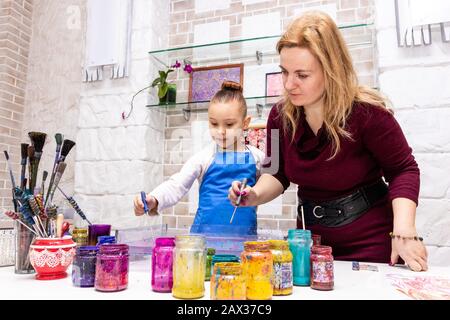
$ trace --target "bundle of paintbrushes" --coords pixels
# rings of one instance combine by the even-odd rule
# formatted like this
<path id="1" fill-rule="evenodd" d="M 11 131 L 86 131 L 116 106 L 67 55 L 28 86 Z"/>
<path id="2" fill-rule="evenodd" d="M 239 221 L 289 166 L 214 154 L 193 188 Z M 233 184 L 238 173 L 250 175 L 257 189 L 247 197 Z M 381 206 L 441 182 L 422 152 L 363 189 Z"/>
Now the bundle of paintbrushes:
<path id="1" fill-rule="evenodd" d="M 64 161 L 70 151 L 74 147 L 75 142 L 63 139 L 63 135 L 59 133 L 55 134 L 56 146 L 56 151 L 47 192 L 45 192 L 45 182 L 49 172 L 43 171 L 40 187 L 37 183 L 39 165 L 41 159 L 47 134 L 40 132 L 29 132 L 29 136 L 32 144 L 21 143 L 21 169 L 20 186 L 17 186 L 14 177 L 9 156 L 7 151 L 4 152 L 8 165 L 12 186 L 12 195 L 14 208 L 14 212 L 6 210 L 5 214 L 12 219 L 17 221 L 39 237 L 55 237 L 60 236 L 62 230 L 57 230 L 61 222 L 61 218 L 57 211 L 57 207 L 53 202 L 54 193 L 60 182 L 67 165 Z M 83 219 L 87 220 L 84 214 L 77 205 L 76 211 Z M 26 169 L 28 161 L 28 178 L 26 178 Z"/>

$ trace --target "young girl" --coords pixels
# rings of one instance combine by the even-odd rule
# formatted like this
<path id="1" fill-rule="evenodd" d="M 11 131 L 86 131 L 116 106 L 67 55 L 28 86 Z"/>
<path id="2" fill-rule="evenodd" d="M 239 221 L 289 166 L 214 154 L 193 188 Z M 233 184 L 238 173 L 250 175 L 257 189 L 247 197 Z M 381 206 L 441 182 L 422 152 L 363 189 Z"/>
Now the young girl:
<path id="1" fill-rule="evenodd" d="M 230 203 L 227 197 L 229 187 L 232 181 L 247 179 L 247 184 L 253 187 L 259 176 L 264 153 L 254 147 L 244 145 L 243 131 L 247 129 L 250 122 L 250 116 L 247 116 L 247 105 L 242 93 L 242 86 L 236 82 L 225 81 L 220 89 L 211 100 L 208 110 L 209 128 L 213 143 L 191 157 L 182 168 L 180 172 L 173 175 L 168 181 L 164 182 L 146 195 L 146 200 L 150 214 L 157 214 L 157 212 L 174 205 L 187 193 L 197 178 L 199 183 L 199 206 L 190 233 L 215 234 L 231 233 L 241 235 L 255 235 L 257 227 L 256 206 L 238 208 L 230 225 L 231 217 L 235 208 Z M 135 214 L 139 216 L 144 214 L 143 203 L 139 194 L 134 201 Z"/>

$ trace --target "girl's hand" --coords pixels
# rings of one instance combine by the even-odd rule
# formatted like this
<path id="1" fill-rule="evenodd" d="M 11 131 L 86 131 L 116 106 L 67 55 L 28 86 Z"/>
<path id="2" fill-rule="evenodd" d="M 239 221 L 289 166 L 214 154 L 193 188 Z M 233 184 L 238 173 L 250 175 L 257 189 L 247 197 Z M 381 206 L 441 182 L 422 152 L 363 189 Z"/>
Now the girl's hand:
<path id="1" fill-rule="evenodd" d="M 134 211 L 136 216 L 140 216 L 144 214 L 144 207 L 143 203 L 141 199 L 141 195 L 139 193 L 134 199 Z M 152 196 L 148 194 L 146 196 L 146 200 L 148 207 L 149 211 L 149 215 L 157 215 L 157 214 L 156 210 L 152 210 L 157 207 L 158 203 L 158 202 L 155 197 Z"/>
<path id="2" fill-rule="evenodd" d="M 242 191 L 240 206 L 256 206 L 257 204 L 257 195 L 253 188 L 249 186 L 245 186 L 247 187 Z M 240 193 L 240 189 L 241 183 L 240 181 L 233 181 L 232 185 L 229 190 L 228 198 L 233 206 L 236 206 L 236 202 Z"/>
<path id="3" fill-rule="evenodd" d="M 394 236 L 392 239 L 391 266 L 396 264 L 399 257 L 400 256 L 405 262 L 408 267 L 413 271 L 425 271 L 428 269 L 427 260 L 427 251 L 421 240 L 406 239 L 400 238 Z M 415 231 L 413 234 L 416 235 Z"/>

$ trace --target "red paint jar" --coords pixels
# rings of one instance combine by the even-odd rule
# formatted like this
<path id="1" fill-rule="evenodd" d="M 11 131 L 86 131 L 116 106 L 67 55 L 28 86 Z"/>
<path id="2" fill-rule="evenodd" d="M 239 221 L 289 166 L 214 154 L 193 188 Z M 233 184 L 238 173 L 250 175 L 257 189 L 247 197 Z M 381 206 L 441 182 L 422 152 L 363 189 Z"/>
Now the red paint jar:
<path id="1" fill-rule="evenodd" d="M 311 247 L 311 274 L 310 285 L 312 289 L 328 291 L 326 290 L 333 290 L 334 286 L 334 266 L 333 262 L 332 249 L 330 246 L 317 245 Z"/>

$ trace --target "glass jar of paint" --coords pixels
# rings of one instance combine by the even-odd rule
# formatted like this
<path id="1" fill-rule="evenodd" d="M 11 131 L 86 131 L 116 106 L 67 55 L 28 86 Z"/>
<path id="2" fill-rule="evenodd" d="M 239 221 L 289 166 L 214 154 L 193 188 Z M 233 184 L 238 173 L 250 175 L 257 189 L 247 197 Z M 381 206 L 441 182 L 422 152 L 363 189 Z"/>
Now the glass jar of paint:
<path id="1" fill-rule="evenodd" d="M 210 294 L 211 300 L 246 300 L 246 280 L 243 274 L 241 264 L 238 262 L 219 262 L 214 265 L 210 285 Z"/>
<path id="2" fill-rule="evenodd" d="M 281 240 L 269 240 L 270 250 L 273 256 L 273 270 L 274 268 L 273 277 L 273 295 L 288 295 L 292 294 L 293 288 L 292 262 L 293 258 L 292 254 L 289 249 L 289 245 L 287 241 Z"/>
<path id="3" fill-rule="evenodd" d="M 213 257 L 215 254 L 216 250 L 213 248 L 207 248 L 206 262 L 205 273 L 205 281 L 209 281 L 211 277 L 212 269 L 212 261 Z"/>
<path id="4" fill-rule="evenodd" d="M 326 291 L 329 290 L 333 290 L 334 286 L 334 260 L 332 254 L 332 248 L 329 246 L 318 245 L 320 246 L 312 246 L 311 251 L 311 288 L 314 289 Z"/>
<path id="5" fill-rule="evenodd" d="M 156 292 L 171 292 L 173 284 L 173 252 L 175 245 L 175 237 L 161 237 L 155 239 L 155 245 L 152 251 L 152 273 L 151 282 L 152 290 Z"/>
<path id="6" fill-rule="evenodd" d="M 299 286 L 310 286 L 310 256 L 312 240 L 311 239 L 311 230 L 292 229 L 288 231 L 288 238 L 289 248 L 293 256 L 293 284 Z"/>
<path id="7" fill-rule="evenodd" d="M 72 232 L 72 237 L 73 241 L 78 245 L 76 246 L 87 246 L 88 244 L 88 229 L 86 228 L 74 228 Z"/>
<path id="8" fill-rule="evenodd" d="M 97 255 L 95 283 L 95 289 L 99 291 L 120 291 L 126 289 L 128 285 L 129 261 L 129 246 L 125 244 L 103 244 L 99 246 L 99 251 Z"/>
<path id="9" fill-rule="evenodd" d="M 190 299 L 200 298 L 204 296 L 205 286 L 204 288 L 206 260 L 206 255 L 205 238 L 202 236 L 186 235 L 184 236 L 176 236 L 175 240 L 175 244 L 173 268 L 173 283 L 172 294 L 175 298 Z"/>
<path id="10" fill-rule="evenodd" d="M 224 262 L 240 262 L 239 257 L 229 254 L 217 254 L 212 257 L 212 268 L 214 268 L 215 263 Z"/>
<path id="11" fill-rule="evenodd" d="M 94 287 L 95 283 L 96 263 L 97 259 L 98 247 L 96 246 L 78 246 L 76 249 L 76 253 L 73 261 L 72 270 L 72 282 L 74 286 L 81 287 Z"/>
<path id="12" fill-rule="evenodd" d="M 273 292 L 272 282 L 273 264 L 273 258 L 270 249 L 269 243 L 264 241 L 249 241 L 244 243 L 244 250 L 241 254 L 241 260 L 243 268 L 243 272 L 246 279 L 246 295 L 248 300 L 268 300 L 272 298 Z"/>

